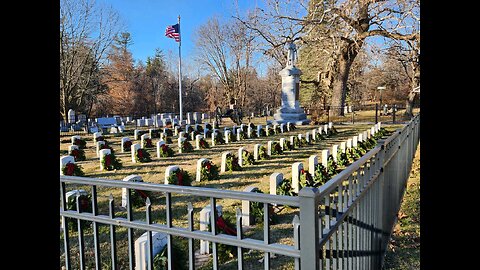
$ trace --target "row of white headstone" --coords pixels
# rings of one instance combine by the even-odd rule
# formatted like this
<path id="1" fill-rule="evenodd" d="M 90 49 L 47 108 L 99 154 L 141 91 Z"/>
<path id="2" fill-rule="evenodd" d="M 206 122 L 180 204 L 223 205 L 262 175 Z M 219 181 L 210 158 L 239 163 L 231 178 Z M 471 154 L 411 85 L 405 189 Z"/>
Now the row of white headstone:
<path id="1" fill-rule="evenodd" d="M 331 154 L 336 162 L 339 146 L 341 152 L 345 153 L 347 149 L 353 148 L 357 147 L 358 142 L 361 142 L 368 139 L 373 136 L 379 131 L 381 126 L 381 122 L 379 122 L 369 129 L 345 141 L 340 143 L 340 145 L 332 145 L 331 149 L 326 149 L 322 150 L 321 159 L 322 164 L 326 169 L 328 162 L 328 158 Z M 292 187 L 294 192 L 298 193 L 299 191 L 300 171 L 305 168 L 302 162 L 296 162 L 292 164 Z M 283 180 L 283 173 L 273 173 L 270 177 L 270 194 L 276 195 L 276 191 L 278 186 Z M 311 155 L 309 158 L 308 170 L 314 178 L 315 168 L 318 163 L 318 157 L 315 155 Z"/>

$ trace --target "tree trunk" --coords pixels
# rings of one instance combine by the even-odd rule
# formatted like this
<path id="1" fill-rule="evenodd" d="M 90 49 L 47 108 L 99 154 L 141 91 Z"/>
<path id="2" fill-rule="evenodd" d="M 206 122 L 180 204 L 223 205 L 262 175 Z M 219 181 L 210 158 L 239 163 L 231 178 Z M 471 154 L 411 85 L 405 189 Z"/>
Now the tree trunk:
<path id="1" fill-rule="evenodd" d="M 413 105 L 416 95 L 416 93 L 412 90 L 408 95 L 408 97 L 406 101 L 406 107 L 405 116 L 410 118 L 413 117 Z"/>
<path id="2" fill-rule="evenodd" d="M 332 106 L 331 111 L 332 116 L 344 116 L 344 112 L 343 108 L 345 104 L 347 88 L 347 83 L 351 65 L 355 57 L 349 57 L 344 54 L 343 53 L 339 60 L 338 65 L 338 72 L 335 76 L 333 80 L 333 86 L 331 106 Z"/>

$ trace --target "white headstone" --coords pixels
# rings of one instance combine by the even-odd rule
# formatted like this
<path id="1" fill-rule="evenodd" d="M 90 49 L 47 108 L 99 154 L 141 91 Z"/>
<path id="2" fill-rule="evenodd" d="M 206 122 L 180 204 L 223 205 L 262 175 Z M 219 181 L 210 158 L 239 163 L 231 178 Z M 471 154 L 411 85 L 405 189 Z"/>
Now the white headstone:
<path id="1" fill-rule="evenodd" d="M 149 269 L 148 266 L 149 254 L 148 249 L 150 244 L 148 241 L 148 232 L 144 232 L 137 240 L 136 239 L 134 244 L 135 248 L 134 247 L 135 253 L 135 270 L 145 270 Z M 155 256 L 159 253 L 166 247 L 168 239 L 166 233 L 152 231 L 152 248 L 153 250 L 152 255 Z"/>
<path id="2" fill-rule="evenodd" d="M 200 212 L 200 231 L 207 231 L 210 224 L 211 216 L 210 218 L 211 212 L 211 206 L 207 204 Z M 209 241 L 200 240 L 200 254 L 208 254 L 210 253 L 209 246 Z M 222 206 L 220 205 L 216 205 L 216 207 L 217 217 L 222 216 Z"/>
<path id="3" fill-rule="evenodd" d="M 272 173 L 270 177 L 270 194 L 275 195 L 276 195 L 276 191 L 278 186 L 283 180 L 283 174 L 281 173 Z"/>
<path id="4" fill-rule="evenodd" d="M 130 182 L 143 182 L 143 180 L 141 176 L 137 175 L 129 175 L 123 179 L 123 181 Z M 126 208 L 127 206 L 127 190 L 126 188 L 122 188 L 122 207 Z"/>
<path id="5" fill-rule="evenodd" d="M 71 143 L 74 144 L 75 140 L 78 139 L 79 139 L 80 141 L 81 137 L 77 135 L 73 136 L 71 136 Z"/>
<path id="6" fill-rule="evenodd" d="M 257 137 L 261 137 L 261 135 L 262 125 L 258 125 L 257 128 Z"/>
<path id="7" fill-rule="evenodd" d="M 329 126 L 330 125 L 325 124 L 323 128 L 323 130 L 324 130 L 326 134 L 328 134 Z"/>
<path id="8" fill-rule="evenodd" d="M 353 148 L 352 147 L 352 139 L 347 139 L 347 141 L 346 145 L 347 149 Z"/>
<path id="9" fill-rule="evenodd" d="M 245 226 L 252 226 L 255 222 L 255 217 L 252 215 L 250 215 L 251 202 L 247 200 L 242 200 L 242 225 Z M 249 186 L 244 189 L 243 192 L 254 192 L 260 189 L 256 188 L 258 187 Z"/>
<path id="10" fill-rule="evenodd" d="M 299 191 L 300 172 L 303 167 L 303 163 L 299 162 L 296 162 L 292 164 L 292 187 L 294 191 L 294 192 L 298 193 Z"/>
<path id="11" fill-rule="evenodd" d="M 111 154 L 111 150 L 109 149 L 103 149 L 99 151 L 100 168 L 100 170 L 104 170 L 103 166 L 102 161 L 106 155 L 107 155 Z"/>
<path id="12" fill-rule="evenodd" d="M 168 166 L 165 170 L 165 177 L 164 184 L 169 184 L 168 181 L 168 179 L 172 173 L 178 169 L 179 169 L 179 166 L 175 165 L 172 165 Z"/>
<path id="13" fill-rule="evenodd" d="M 131 145 L 131 154 L 132 162 L 136 163 L 137 162 L 135 158 L 137 151 L 137 150 L 141 148 L 140 144 L 136 143 Z"/>
<path id="14" fill-rule="evenodd" d="M 363 141 L 365 141 L 369 138 L 368 134 L 369 136 L 369 132 L 365 131 L 363 133 Z"/>
<path id="15" fill-rule="evenodd" d="M 311 130 L 312 137 L 311 135 L 312 141 L 316 141 L 316 137 L 317 129 L 315 129 Z"/>
<path id="16" fill-rule="evenodd" d="M 358 142 L 362 142 L 363 140 L 363 135 L 364 134 L 360 133 L 358 135 Z"/>
<path id="17" fill-rule="evenodd" d="M 295 147 L 295 143 L 294 145 L 296 136 L 292 136 L 294 135 L 290 136 L 290 143 L 293 150 Z"/>
<path id="18" fill-rule="evenodd" d="M 160 158 L 161 158 L 160 152 L 161 146 L 165 144 L 166 143 L 162 140 L 161 140 L 156 143 L 156 147 L 157 157 Z"/>
<path id="19" fill-rule="evenodd" d="M 209 160 L 205 158 L 201 158 L 197 160 L 196 175 L 196 181 L 199 182 L 201 181 L 201 170 L 203 162 L 208 161 L 209 161 Z"/>
<path id="20" fill-rule="evenodd" d="M 140 130 L 134 130 L 134 140 L 139 140 L 139 139 L 140 135 L 139 137 Z"/>
<path id="21" fill-rule="evenodd" d="M 238 150 L 238 163 L 240 167 L 243 167 L 243 152 L 245 149 L 244 147 L 240 147 Z"/>
<path id="22" fill-rule="evenodd" d="M 100 132 L 97 132 L 93 133 L 93 136 L 94 142 L 97 142 L 97 138 L 101 137 L 102 135 L 102 133 Z"/>
<path id="23" fill-rule="evenodd" d="M 305 136 L 307 143 L 311 143 L 311 141 L 310 132 L 306 132 Z"/>
<path id="24" fill-rule="evenodd" d="M 323 133 L 323 128 L 321 125 L 318 129 L 319 134 L 322 135 Z"/>
<path id="25" fill-rule="evenodd" d="M 285 125 L 286 124 L 282 123 L 280 125 L 280 132 L 283 133 L 285 132 Z"/>
<path id="26" fill-rule="evenodd" d="M 140 136 L 141 140 L 141 148 L 144 148 L 144 143 L 146 139 L 151 139 L 149 135 L 150 134 L 144 134 Z"/>
<path id="27" fill-rule="evenodd" d="M 253 131 L 251 127 L 249 125 L 247 129 L 247 134 L 248 138 L 252 138 L 252 135 Z"/>
<path id="28" fill-rule="evenodd" d="M 374 136 L 376 132 L 375 127 L 371 127 L 370 131 L 370 135 L 373 136 Z"/>
<path id="29" fill-rule="evenodd" d="M 337 161 L 338 147 L 338 145 L 332 145 L 332 155 L 335 162 Z"/>
<path id="30" fill-rule="evenodd" d="M 288 150 L 284 148 L 285 140 L 287 139 L 283 138 L 280 138 L 279 142 L 280 144 L 280 146 L 283 151 Z"/>
<path id="31" fill-rule="evenodd" d="M 268 156 L 272 156 L 272 149 L 273 141 L 268 141 L 267 144 L 267 154 Z"/>
<path id="32" fill-rule="evenodd" d="M 111 127 L 110 130 L 110 134 L 115 134 L 119 133 L 118 128 L 116 127 Z"/>
<path id="33" fill-rule="evenodd" d="M 340 148 L 342 153 L 346 153 L 346 142 L 341 142 L 340 144 Z"/>
<path id="34" fill-rule="evenodd" d="M 243 129 L 239 128 L 238 128 L 236 132 L 237 140 L 238 141 L 242 140 L 241 139 L 241 134 L 243 133 Z"/>
<path id="35" fill-rule="evenodd" d="M 271 128 L 270 125 L 267 124 L 265 127 L 266 136 L 271 136 L 272 134 L 271 135 L 269 129 Z"/>
<path id="36" fill-rule="evenodd" d="M 232 154 L 231 153 L 230 151 L 225 151 L 227 152 L 223 152 L 221 158 L 221 171 L 222 173 L 226 172 L 226 158 L 228 154 Z"/>
<path id="37" fill-rule="evenodd" d="M 64 175 L 63 173 L 63 169 L 66 164 L 69 163 L 75 163 L 74 158 L 73 156 L 63 156 L 61 157 L 60 158 L 60 175 Z"/>
<path id="38" fill-rule="evenodd" d="M 259 160 L 259 150 L 261 146 L 261 144 L 255 144 L 254 147 L 254 160 Z"/>
<path id="39" fill-rule="evenodd" d="M 121 151 L 122 153 L 126 152 L 124 150 L 124 146 L 125 142 L 130 141 L 131 141 L 130 138 L 126 137 L 123 137 L 121 140 Z"/>
<path id="40" fill-rule="evenodd" d="M 100 149 L 101 151 L 101 146 L 106 144 L 105 143 L 104 141 L 98 141 L 96 144 L 96 153 L 97 157 L 101 156 L 99 154 Z"/>
<path id="41" fill-rule="evenodd" d="M 69 109 L 67 113 L 68 115 L 68 123 L 75 123 L 75 111 L 71 109 Z"/>
<path id="42" fill-rule="evenodd" d="M 287 131 L 291 131 L 291 123 L 289 122 L 287 122 Z"/>
<path id="43" fill-rule="evenodd" d="M 322 165 L 326 168 L 327 168 L 328 160 L 328 158 L 330 154 L 329 150 L 328 149 L 326 150 L 322 150 Z"/>
<path id="44" fill-rule="evenodd" d="M 125 130 L 125 126 L 123 125 L 119 126 L 117 128 L 119 132 L 119 133 L 123 133 Z"/>
<path id="45" fill-rule="evenodd" d="M 315 171 L 315 167 L 318 163 L 318 159 L 316 155 L 311 155 L 309 158 L 309 171 L 312 176 L 314 176 Z"/>
<path id="46" fill-rule="evenodd" d="M 79 147 L 76 145 L 69 145 L 69 150 L 68 151 L 70 152 L 74 150 L 79 150 Z"/>
<path id="47" fill-rule="evenodd" d="M 355 148 L 357 147 L 358 137 L 357 136 L 353 136 L 352 143 L 352 147 L 356 147 Z"/>
<path id="48" fill-rule="evenodd" d="M 328 128 L 331 129 L 332 129 L 333 125 L 333 122 L 329 122 L 328 124 Z"/>
<path id="49" fill-rule="evenodd" d="M 214 129 L 211 134 L 211 145 L 214 146 L 215 146 L 215 138 L 217 135 L 217 133 L 215 129 Z"/>
<path id="50" fill-rule="evenodd" d="M 202 149 L 200 147 L 200 141 L 203 137 L 203 135 L 196 135 L 195 137 L 195 141 L 196 149 L 198 150 Z"/>
<path id="51" fill-rule="evenodd" d="M 226 144 L 232 143 L 229 141 L 229 136 L 231 132 L 230 130 L 226 130 L 224 133 L 224 139 Z"/>
<path id="52" fill-rule="evenodd" d="M 182 137 L 180 137 L 176 140 L 178 141 L 177 144 L 178 142 L 179 153 L 182 153 L 182 146 L 181 148 L 182 144 L 186 141 L 186 138 Z"/>

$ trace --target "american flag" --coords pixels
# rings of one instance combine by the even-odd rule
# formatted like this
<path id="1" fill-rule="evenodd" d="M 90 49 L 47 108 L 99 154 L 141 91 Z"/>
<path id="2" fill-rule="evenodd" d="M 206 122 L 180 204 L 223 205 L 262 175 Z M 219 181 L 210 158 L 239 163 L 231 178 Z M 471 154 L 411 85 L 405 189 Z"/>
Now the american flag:
<path id="1" fill-rule="evenodd" d="M 173 25 L 167 26 L 166 30 L 165 35 L 166 36 L 170 38 L 174 38 L 176 42 L 180 42 L 180 37 L 179 24 L 177 24 Z"/>

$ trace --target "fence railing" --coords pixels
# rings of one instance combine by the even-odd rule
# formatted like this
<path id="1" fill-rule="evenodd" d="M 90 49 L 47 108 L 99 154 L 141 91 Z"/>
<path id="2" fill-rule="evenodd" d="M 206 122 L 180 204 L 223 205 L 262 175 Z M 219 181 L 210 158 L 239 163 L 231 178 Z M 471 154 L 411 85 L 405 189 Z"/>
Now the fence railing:
<path id="1" fill-rule="evenodd" d="M 133 229 L 146 230 L 150 244 L 153 232 L 167 233 L 167 243 L 168 269 L 172 269 L 174 260 L 172 236 L 188 239 L 188 259 L 189 269 L 195 269 L 194 240 L 210 241 L 212 246 L 213 269 L 219 269 L 217 244 L 225 244 L 237 247 L 237 255 L 238 269 L 244 269 L 244 249 L 256 250 L 264 253 L 263 265 L 265 269 L 271 269 L 271 254 L 283 255 L 294 260 L 294 269 L 381 269 L 383 259 L 403 196 L 412 162 L 419 139 L 420 116 L 416 115 L 409 123 L 389 137 L 319 188 L 304 187 L 297 196 L 285 196 L 197 187 L 182 186 L 69 176 L 60 176 L 60 215 L 64 225 L 72 219 L 77 225 L 77 235 L 75 241 L 80 269 L 85 269 L 85 240 L 82 222 L 89 221 L 93 223 L 93 254 L 96 269 L 101 269 L 101 238 L 110 243 L 111 251 L 111 269 L 117 269 L 116 228 L 126 228 L 129 269 L 134 269 L 135 258 Z M 242 212 L 238 208 L 236 212 L 236 236 L 219 233 L 215 226 L 210 226 L 209 232 L 194 229 L 198 221 L 194 220 L 192 201 L 199 197 L 206 198 L 211 206 L 210 224 L 216 224 L 217 212 L 217 201 L 223 199 L 252 201 L 263 203 L 263 239 L 245 237 L 242 226 Z M 299 210 L 291 222 L 293 239 L 288 245 L 271 239 L 271 224 L 269 218 L 269 213 L 271 205 L 281 205 L 294 207 Z M 151 204 L 149 199 L 144 211 L 144 218 L 138 219 L 131 205 L 133 190 L 149 191 L 164 194 L 165 223 L 152 223 Z M 70 185 L 90 188 L 92 212 L 81 212 L 79 196 L 76 200 L 76 210 L 67 210 L 66 192 Z M 122 188 L 126 189 L 126 217 L 115 216 L 114 197 L 102 201 L 103 214 L 99 211 L 98 188 L 105 188 L 111 190 Z M 173 226 L 172 196 L 186 196 L 187 200 L 185 226 Z M 66 269 L 72 269 L 71 237 L 67 226 L 62 232 L 65 264 Z M 110 230 L 108 240 L 99 232 L 99 225 L 110 225 Z M 152 259 L 152 246 L 147 250 Z M 150 270 L 153 263 L 149 259 Z"/>

